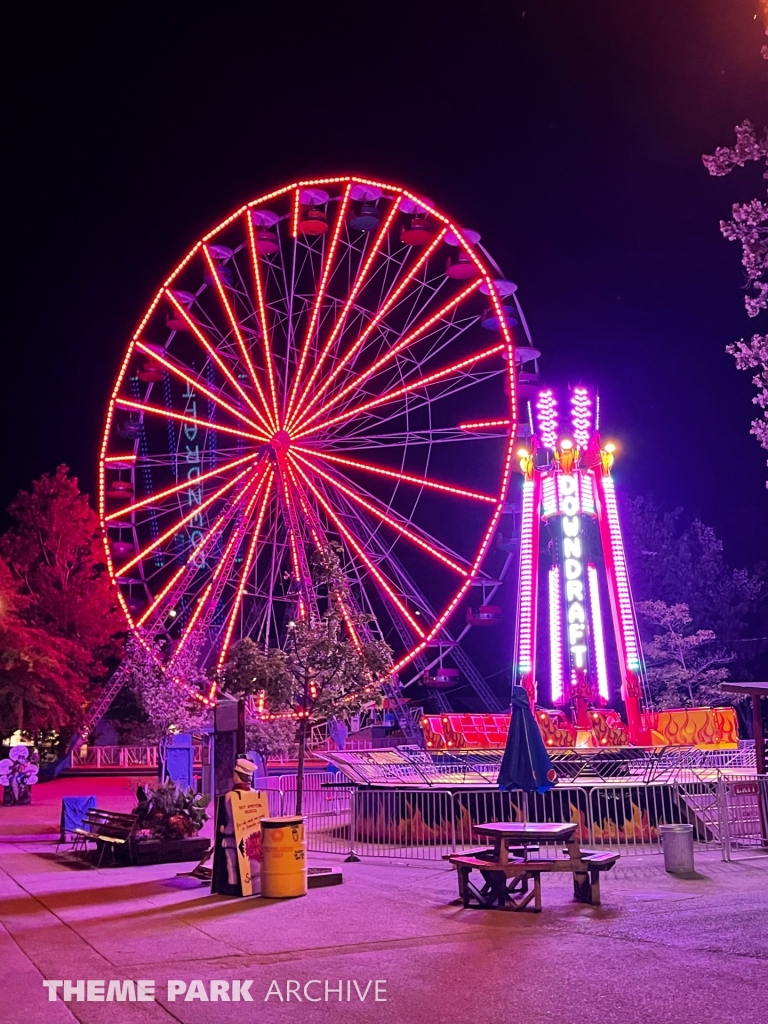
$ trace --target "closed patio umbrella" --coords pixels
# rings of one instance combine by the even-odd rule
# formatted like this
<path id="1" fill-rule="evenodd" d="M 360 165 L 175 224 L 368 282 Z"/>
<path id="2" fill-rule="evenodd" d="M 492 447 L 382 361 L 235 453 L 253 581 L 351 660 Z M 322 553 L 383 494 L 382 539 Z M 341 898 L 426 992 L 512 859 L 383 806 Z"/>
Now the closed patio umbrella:
<path id="1" fill-rule="evenodd" d="M 522 686 L 514 686 L 512 692 L 510 725 L 505 750 L 498 777 L 498 786 L 501 791 L 520 790 L 527 792 L 545 792 L 553 788 L 556 780 L 556 773 L 547 752 L 540 732 L 530 708 L 528 694 Z"/>

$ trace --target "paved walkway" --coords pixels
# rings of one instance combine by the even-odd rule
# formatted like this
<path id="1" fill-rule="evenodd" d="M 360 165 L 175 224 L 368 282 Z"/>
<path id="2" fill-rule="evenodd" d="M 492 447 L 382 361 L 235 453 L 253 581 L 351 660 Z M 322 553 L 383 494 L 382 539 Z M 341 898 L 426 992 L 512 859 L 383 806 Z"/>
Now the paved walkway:
<path id="1" fill-rule="evenodd" d="M 595 909 L 572 903 L 569 876 L 543 877 L 544 911 L 539 915 L 470 910 L 456 906 L 456 876 L 442 864 L 419 867 L 370 862 L 343 865 L 344 883 L 292 901 L 232 900 L 209 896 L 207 888 L 175 874 L 184 866 L 169 865 L 140 868 L 74 868 L 63 864 L 48 841 L 24 839 L 33 831 L 18 828 L 23 809 L 0 810 L 0 932 L 0 1021 L 16 1024 L 134 1024 L 236 1024 L 257 1019 L 265 1024 L 351 1024 L 374 1021 L 402 1024 L 533 1024 L 576 1021 L 580 1024 L 700 1024 L 713 1018 L 720 1024 L 763 1024 L 768 1018 L 768 856 L 757 855 L 724 865 L 716 853 L 697 856 L 698 878 L 683 880 L 667 876 L 658 857 L 626 858 L 603 881 L 604 906 Z M 153 979 L 156 983 L 156 1002 L 48 1002 L 42 980 Z M 223 981 L 249 981 L 253 1004 L 167 1000 L 167 981 Z M 285 1000 L 289 980 L 298 993 L 305 990 L 320 1002 Z M 363 1003 L 356 992 L 379 979 L 379 1003 L 371 985 Z"/>

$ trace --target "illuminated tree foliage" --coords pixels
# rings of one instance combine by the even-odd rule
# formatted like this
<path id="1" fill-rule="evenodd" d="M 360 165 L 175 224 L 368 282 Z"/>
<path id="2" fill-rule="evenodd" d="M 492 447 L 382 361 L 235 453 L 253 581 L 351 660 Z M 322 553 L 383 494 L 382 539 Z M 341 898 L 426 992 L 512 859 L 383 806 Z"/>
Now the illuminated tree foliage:
<path id="1" fill-rule="evenodd" d="M 746 282 L 745 308 L 750 317 L 755 317 L 762 311 L 768 310 L 768 204 L 758 197 L 745 203 L 732 204 L 732 219 L 720 222 L 721 231 L 726 239 L 741 243 Z M 742 339 L 726 347 L 726 351 L 735 358 L 738 370 L 759 370 L 751 379 L 759 391 L 752 401 L 763 410 L 762 415 L 751 422 L 751 431 L 763 448 L 768 449 L 768 336 L 755 333 L 748 342 Z M 732 147 L 718 147 L 714 154 L 703 156 L 704 165 L 712 176 L 725 176 L 737 167 L 743 168 L 750 162 L 764 162 L 766 169 L 762 177 L 768 181 L 768 129 L 757 130 L 750 121 L 746 120 L 735 128 L 736 144 Z M 764 46 L 761 51 L 762 57 L 768 61 L 768 46 Z M 768 20 L 768 5 L 763 4 L 766 20 Z"/>
<path id="2" fill-rule="evenodd" d="M 47 727 L 63 731 L 76 725 L 84 707 L 115 664 L 121 648 L 120 633 L 126 626 L 117 606 L 116 597 L 105 568 L 98 519 L 65 465 L 58 468 L 54 474 L 45 474 L 33 483 L 30 491 L 20 491 L 8 510 L 14 522 L 0 541 L 0 550 L 5 560 L 3 591 L 14 610 L 6 623 L 13 622 L 14 648 L 3 647 L 4 665 L 14 664 L 14 686 L 21 686 L 20 665 L 32 665 L 25 680 L 30 689 L 22 702 L 30 711 L 23 716 L 27 726 L 44 718 Z M 6 694 L 7 706 L 20 707 L 18 699 Z"/>
<path id="3" fill-rule="evenodd" d="M 34 482 L 30 491 L 20 491 L 8 509 L 14 523 L 2 539 L 2 551 L 14 575 L 31 599 L 27 611 L 28 620 L 51 635 L 68 639 L 80 648 L 78 669 L 96 678 L 107 674 L 109 660 L 119 653 L 120 647 L 116 637 L 126 626 L 119 612 L 116 596 L 106 571 L 98 517 L 90 507 L 87 496 L 79 491 L 77 479 L 71 476 L 67 467 L 62 465 L 52 474 L 45 474 Z"/>
<path id="4" fill-rule="evenodd" d="M 125 657 L 122 666 L 127 685 L 135 695 L 146 721 L 135 730 L 143 742 L 157 745 L 161 766 L 165 765 L 169 741 L 174 734 L 192 732 L 206 724 L 211 715 L 210 708 L 195 698 L 195 694 L 208 690 L 209 681 L 199 668 L 201 637 L 193 635 L 175 658 L 167 659 L 162 644 L 148 636 L 133 635 L 127 640 Z"/>
<path id="5" fill-rule="evenodd" d="M 20 582 L 13 577 L 5 560 L 0 557 L 0 736 L 7 737 L 19 730 L 31 736 L 47 730 L 60 731 L 77 720 L 88 698 L 89 686 L 87 678 L 73 671 L 71 665 L 79 660 L 77 647 L 69 640 L 53 637 L 42 628 L 29 624 L 27 617 L 33 600 L 23 594 Z"/>

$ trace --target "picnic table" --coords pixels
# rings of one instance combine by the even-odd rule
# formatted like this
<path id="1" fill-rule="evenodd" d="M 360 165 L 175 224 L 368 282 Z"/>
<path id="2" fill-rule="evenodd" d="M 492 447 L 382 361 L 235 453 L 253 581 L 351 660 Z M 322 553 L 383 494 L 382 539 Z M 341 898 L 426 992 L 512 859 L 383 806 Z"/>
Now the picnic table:
<path id="1" fill-rule="evenodd" d="M 521 911 L 533 901 L 535 913 L 541 911 L 541 873 L 571 872 L 573 876 L 574 899 L 592 905 L 600 905 L 600 872 L 611 869 L 619 858 L 619 854 L 608 851 L 583 850 L 575 836 L 577 824 L 555 822 L 535 823 L 489 822 L 473 826 L 476 833 L 493 841 L 493 847 L 449 856 L 448 860 L 457 868 L 460 896 L 465 907 L 469 907 L 474 900 L 481 907 L 498 906 Z M 469 880 L 472 870 L 479 871 L 485 881 L 480 889 Z M 555 857 L 541 857 L 541 846 L 556 846 Z"/>

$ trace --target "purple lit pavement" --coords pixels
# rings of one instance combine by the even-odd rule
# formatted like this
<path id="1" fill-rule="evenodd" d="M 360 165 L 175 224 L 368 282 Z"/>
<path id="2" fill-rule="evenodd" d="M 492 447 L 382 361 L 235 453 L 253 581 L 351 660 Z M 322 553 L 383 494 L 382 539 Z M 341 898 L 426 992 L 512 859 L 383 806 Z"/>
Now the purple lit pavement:
<path id="1" fill-rule="evenodd" d="M 456 875 L 441 864 L 410 866 L 371 862 L 343 865 L 344 885 L 315 891 L 298 901 L 234 900 L 208 896 L 206 888 L 176 875 L 185 865 L 77 870 L 60 863 L 45 835 L 55 785 L 30 808 L 0 808 L 0 959 L 3 981 L 0 1021 L 16 1024 L 98 1024 L 237 1023 L 257 1019 L 265 1024 L 313 1021 L 338 1024 L 377 1021 L 388 1024 L 536 1024 L 574 1020 L 582 1024 L 697 1024 L 712 1019 L 721 1024 L 762 1024 L 768 1017 L 768 856 L 755 854 L 724 865 L 718 853 L 697 854 L 697 878 L 684 880 L 667 876 L 658 856 L 626 858 L 602 880 L 603 907 L 593 908 L 571 903 L 570 876 L 545 876 L 541 915 L 463 909 L 456 905 Z M 155 979 L 157 1002 L 49 1002 L 41 979 Z M 166 1000 L 168 979 L 210 990 L 209 981 L 249 980 L 253 1004 Z M 376 1003 L 371 986 L 363 1003 L 354 991 L 377 979 L 386 982 Z M 285 1002 L 287 981 L 295 989 L 321 999 Z"/>

